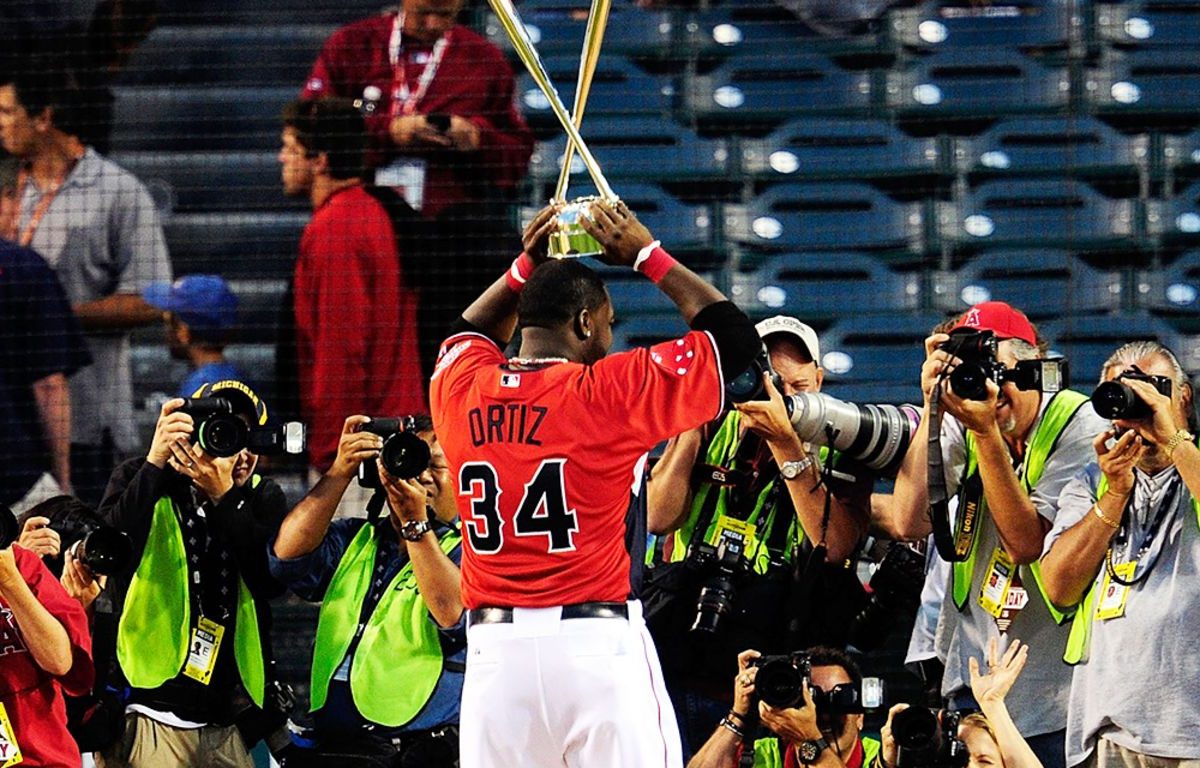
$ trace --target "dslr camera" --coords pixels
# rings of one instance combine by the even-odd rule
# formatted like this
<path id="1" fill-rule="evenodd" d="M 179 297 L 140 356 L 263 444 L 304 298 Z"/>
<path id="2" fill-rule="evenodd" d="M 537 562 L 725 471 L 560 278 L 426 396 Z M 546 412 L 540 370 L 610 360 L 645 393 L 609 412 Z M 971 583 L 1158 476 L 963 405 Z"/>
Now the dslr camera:
<path id="1" fill-rule="evenodd" d="M 811 691 L 811 666 L 809 657 L 805 652 L 798 651 L 785 655 L 764 656 L 751 660 L 751 665 L 759 668 L 755 680 L 755 694 L 761 701 L 775 708 L 794 708 L 804 706 L 803 687 L 806 681 Z"/>
<path id="2" fill-rule="evenodd" d="M 714 634 L 719 632 L 734 609 L 737 593 L 737 583 L 750 567 L 744 555 L 744 543 L 737 538 L 723 537 L 716 547 L 697 540 L 690 545 L 685 561 L 690 568 L 705 576 L 697 601 L 696 612 L 690 631 Z"/>
<path id="3" fill-rule="evenodd" d="M 966 768 L 970 755 L 964 742 L 957 736 L 962 713 L 950 710 L 934 710 L 917 707 L 910 707 L 897 713 L 892 719 L 892 734 L 897 746 L 897 768 Z"/>
<path id="4" fill-rule="evenodd" d="M 1149 375 L 1134 366 L 1129 370 L 1121 373 L 1116 379 L 1099 384 L 1090 397 L 1095 412 L 1103 418 L 1135 420 L 1147 418 L 1153 415 L 1150 407 L 1133 389 L 1123 382 L 1131 380 L 1148 382 L 1161 394 L 1169 398 L 1172 394 L 1172 380 L 1167 376 Z"/>
<path id="5" fill-rule="evenodd" d="M 894 626 L 910 626 L 919 607 L 921 594 L 925 580 L 925 557 L 910 544 L 903 542 L 893 542 L 878 564 L 870 580 L 871 595 L 865 606 L 854 618 L 850 626 L 849 637 L 851 644 L 860 650 L 868 651 L 878 647 L 886 640 Z"/>
<path id="6" fill-rule="evenodd" d="M 747 369 L 726 383 L 726 399 L 732 403 L 741 403 L 751 401 L 765 401 L 769 399 L 763 380 L 764 374 L 769 374 L 776 390 L 783 394 L 783 382 L 778 373 L 774 371 L 771 365 L 767 348 L 764 344 Z"/>
<path id="7" fill-rule="evenodd" d="M 1020 361 L 1011 369 L 997 360 L 999 341 L 992 331 L 961 328 L 950 331 L 950 339 L 939 347 L 962 361 L 949 373 L 950 388 L 959 398 L 981 401 L 987 399 L 987 381 L 993 381 L 998 387 L 1010 381 L 1020 390 L 1056 393 L 1067 386 L 1067 367 L 1065 358 Z"/>
<path id="8" fill-rule="evenodd" d="M 415 420 L 411 417 L 401 418 L 373 418 L 360 429 L 383 437 L 383 446 L 380 453 L 380 459 L 387 472 L 395 477 L 406 479 L 416 478 L 429 467 L 431 456 L 429 445 L 416 432 Z M 382 489 L 382 482 L 374 462 L 364 460 L 359 466 L 358 480 L 361 487 L 373 489 Z"/>
<path id="9" fill-rule="evenodd" d="M 305 427 L 299 422 L 289 422 L 276 426 L 267 426 L 263 424 L 252 426 L 235 410 L 234 404 L 228 397 L 210 396 L 186 398 L 180 411 L 191 415 L 195 423 L 194 440 L 210 456 L 221 458 L 232 457 L 245 448 L 258 455 L 301 454 L 305 447 Z"/>

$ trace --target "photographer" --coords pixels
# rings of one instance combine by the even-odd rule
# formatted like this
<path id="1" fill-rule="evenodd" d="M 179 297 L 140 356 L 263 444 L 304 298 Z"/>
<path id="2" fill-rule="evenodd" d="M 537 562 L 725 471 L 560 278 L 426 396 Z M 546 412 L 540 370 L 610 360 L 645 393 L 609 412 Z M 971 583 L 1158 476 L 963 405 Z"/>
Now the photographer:
<path id="1" fill-rule="evenodd" d="M 209 434 L 188 411 L 193 408 L 227 405 L 243 423 L 260 428 L 266 423 L 266 406 L 242 382 L 224 381 L 204 386 L 190 402 L 177 398 L 164 403 L 146 459 L 124 462 L 114 471 L 99 512 L 102 519 L 131 536 L 134 551 L 132 573 L 122 573 L 114 593 L 123 596 L 116 642 L 117 661 L 130 689 L 123 739 L 98 755 L 98 765 L 145 767 L 184 763 L 191 765 L 252 766 L 252 761 L 234 720 L 257 710 L 235 711 L 235 699 L 244 693 L 261 708 L 268 685 L 270 609 L 267 601 L 283 592 L 267 571 L 266 545 L 286 513 L 286 502 L 278 484 L 253 473 L 259 457 L 246 449 L 221 459 L 202 448 Z"/>
<path id="2" fill-rule="evenodd" d="M 1067 728 L 1067 759 L 1069 765 L 1179 765 L 1200 759 L 1200 709 L 1195 692 L 1200 688 L 1200 660 L 1185 639 L 1200 625 L 1197 569 L 1200 564 L 1200 505 L 1200 454 L 1195 445 L 1196 422 L 1193 389 L 1173 352 L 1155 341 L 1126 343 L 1112 354 L 1103 368 L 1101 386 L 1093 397 L 1098 409 L 1113 417 L 1112 426 L 1094 439 L 1095 459 L 1065 487 L 1058 500 L 1059 511 L 1041 563 L 1048 593 L 1058 606 L 1077 609 L 1065 659 L 1074 665 Z M 1104 389 L 1122 393 L 1126 407 L 1113 412 L 1098 398 Z"/>
<path id="3" fill-rule="evenodd" d="M 848 563 L 868 525 L 873 474 L 839 456 L 837 468 L 854 473 L 855 483 L 833 479 L 830 494 L 822 474 L 822 462 L 833 461 L 824 447 L 818 452 L 803 443 L 790 422 L 782 397 L 799 392 L 819 392 L 823 378 L 817 333 L 794 317 L 776 316 L 756 324 L 772 369 L 782 384 L 781 393 L 770 375 L 764 376 L 765 399 L 742 402 L 716 421 L 673 438 L 649 478 L 648 530 L 660 536 L 659 560 L 648 575 L 647 605 L 656 603 L 653 593 L 671 602 L 669 609 L 649 612 L 648 622 L 663 653 L 664 670 L 683 734 L 686 756 L 699 747 L 728 706 L 726 682 L 738 649 L 753 647 L 769 654 L 814 644 L 844 645 L 853 609 L 834 616 L 826 606 L 848 607 L 852 602 L 830 598 L 832 593 L 862 597 L 862 589 Z M 740 587 L 718 618 L 717 632 L 686 631 L 697 619 L 697 598 L 713 570 L 698 567 L 703 545 L 720 550 L 736 546 L 741 555 L 728 565 Z"/>
<path id="4" fill-rule="evenodd" d="M 1061 768 L 1064 763 L 1064 733 L 1070 670 L 1059 662 L 1068 634 L 1064 616 L 1046 599 L 1035 563 L 1055 516 L 1055 501 L 1066 482 L 1090 459 L 1092 438 L 1105 427 L 1083 395 L 1065 389 L 1054 394 L 1019 388 L 1013 378 L 1043 356 L 1035 328 L 1021 312 L 1000 301 L 975 306 L 960 317 L 952 334 L 934 334 L 925 340 L 926 357 L 921 376 L 926 411 L 908 450 L 894 489 L 895 516 L 907 537 L 942 536 L 953 541 L 950 554 L 963 559 L 953 563 L 935 639 L 939 656 L 946 662 L 941 691 L 956 709 L 972 707 L 968 659 L 983 655 L 989 641 L 1005 634 L 1022 636 L 1030 645 L 1030 667 L 1012 693 L 1016 723 L 1047 768 Z M 957 527 L 952 531 L 946 519 L 937 530 L 931 523 L 931 484 L 942 478 L 947 497 L 958 496 Z M 970 399 L 954 390 L 952 371 L 969 363 L 988 371 L 979 399 Z M 933 466 L 944 466 L 943 478 L 930 473 L 929 428 L 932 402 L 944 411 L 939 434 L 942 455 L 933 457 Z M 999 343 L 988 353 L 967 354 L 972 349 L 984 349 L 988 331 Z"/>
<path id="5" fill-rule="evenodd" d="M 322 601 L 313 656 L 311 703 L 318 745 L 315 757 L 323 766 L 368 764 L 428 768 L 456 765 L 458 715 L 465 660 L 465 641 L 458 564 L 461 553 L 453 480 L 428 416 L 413 416 L 408 429 L 429 445 L 429 464 L 413 478 L 391 476 L 381 459 L 376 464 L 389 509 L 383 519 L 352 517 L 331 521 L 341 498 L 363 462 L 377 462 L 385 438 L 364 428 L 373 420 L 359 415 L 346 418 L 333 465 L 283 522 L 271 551 L 271 572 L 305 600 Z"/>
<path id="6" fill-rule="evenodd" d="M 753 741 L 755 768 L 793 768 L 799 765 L 819 765 L 828 768 L 859 768 L 871 764 L 879 750 L 879 741 L 861 736 L 863 713 L 861 698 L 862 676 L 856 663 L 844 652 L 830 648 L 815 648 L 805 652 L 810 675 L 802 684 L 802 702 L 793 707 L 776 707 L 758 699 L 755 688 L 761 655 L 751 649 L 738 655 L 739 672 L 735 680 L 734 705 L 709 739 L 688 764 L 688 768 L 733 768 L 741 759 L 747 731 L 756 719 L 772 734 Z M 854 698 L 848 706 L 842 698 Z"/>

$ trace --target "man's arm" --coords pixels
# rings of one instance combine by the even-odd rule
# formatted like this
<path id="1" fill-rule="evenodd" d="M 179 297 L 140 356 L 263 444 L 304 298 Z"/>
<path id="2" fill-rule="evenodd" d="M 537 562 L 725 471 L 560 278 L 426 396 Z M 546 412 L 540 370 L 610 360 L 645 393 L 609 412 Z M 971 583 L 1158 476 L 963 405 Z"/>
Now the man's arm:
<path id="1" fill-rule="evenodd" d="M 162 312 L 146 303 L 140 295 L 126 294 L 115 294 L 97 300 L 76 305 L 72 307 L 84 331 L 123 331 L 152 324 L 161 320 Z"/>
<path id="2" fill-rule="evenodd" d="M 659 536 L 677 531 L 686 519 L 691 507 L 695 489 L 692 482 L 692 473 L 703 444 L 703 429 L 690 430 L 671 439 L 661 457 L 652 469 L 647 484 L 647 524 L 648 532 Z"/>
<path id="3" fill-rule="evenodd" d="M 1040 555 L 1044 538 L 1050 527 L 1049 521 L 1043 518 L 1021 484 L 1012 465 L 1009 448 L 994 418 L 995 394 L 999 390 L 989 381 L 989 400 L 980 402 L 989 408 L 990 425 L 979 421 L 973 426 L 963 423 L 975 433 L 977 462 L 989 513 L 995 523 L 999 537 L 1006 551 L 1018 565 L 1035 562 Z M 945 396 L 947 400 L 955 396 L 947 389 Z"/>
<path id="4" fill-rule="evenodd" d="M 1108 547 L 1117 532 L 1126 502 L 1132 490 L 1132 471 L 1128 488 L 1121 482 L 1114 488 L 1110 487 L 1100 499 L 1096 499 L 1088 475 L 1085 471 L 1070 482 L 1060 495 L 1058 510 L 1059 519 L 1049 538 L 1049 547 L 1041 559 L 1042 582 L 1049 600 L 1058 608 L 1068 609 L 1080 604 L 1102 567 Z M 1109 451 L 1108 465 L 1113 468 L 1128 461 L 1131 454 L 1129 441 Z"/>
<path id="5" fill-rule="evenodd" d="M 14 553 L 11 546 L 0 550 L 0 595 L 11 610 L 16 624 L 35 663 L 48 674 L 55 677 L 61 677 L 70 673 L 73 663 L 73 656 L 70 638 L 65 627 L 42 605 L 26 582 L 15 561 Z"/>
<path id="6" fill-rule="evenodd" d="M 71 493 L 70 465 L 71 406 L 69 389 L 66 376 L 61 373 L 55 373 L 35 381 L 32 387 L 51 460 L 51 472 L 63 493 Z"/>

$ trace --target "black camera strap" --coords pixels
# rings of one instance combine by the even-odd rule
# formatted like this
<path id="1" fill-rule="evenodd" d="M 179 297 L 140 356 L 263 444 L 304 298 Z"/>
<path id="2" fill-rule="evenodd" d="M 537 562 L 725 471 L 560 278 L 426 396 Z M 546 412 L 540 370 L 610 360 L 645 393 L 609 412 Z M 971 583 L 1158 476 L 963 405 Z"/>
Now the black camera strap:
<path id="1" fill-rule="evenodd" d="M 927 456 L 927 479 L 929 510 L 928 512 L 933 531 L 935 547 L 942 559 L 948 562 L 958 562 L 966 559 L 966 555 L 959 556 L 955 544 L 955 536 L 951 524 L 949 510 L 949 497 L 945 476 L 945 468 L 941 442 L 941 417 L 940 398 L 942 383 L 946 378 L 948 369 L 944 368 L 936 381 L 930 397 L 928 423 Z"/>

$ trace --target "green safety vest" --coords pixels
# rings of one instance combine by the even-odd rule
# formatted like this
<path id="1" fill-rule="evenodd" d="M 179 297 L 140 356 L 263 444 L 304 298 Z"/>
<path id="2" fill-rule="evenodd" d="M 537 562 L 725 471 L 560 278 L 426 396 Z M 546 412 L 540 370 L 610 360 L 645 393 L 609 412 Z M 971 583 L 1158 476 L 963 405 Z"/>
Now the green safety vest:
<path id="1" fill-rule="evenodd" d="M 1074 665 L 1085 661 L 1090 647 L 1091 634 L 1096 606 L 1095 601 L 1098 590 L 1095 589 L 1095 579 L 1074 614 L 1063 660 L 1068 664 Z M 1096 496 L 1097 501 L 1106 493 L 1108 486 L 1107 478 L 1102 474 L 1097 487 Z M 1200 502 L 1193 496 L 1192 506 L 1197 518 L 1197 524 L 1200 528 Z"/>
<path id="2" fill-rule="evenodd" d="M 400 727 L 414 719 L 426 705 L 442 674 L 444 662 L 439 633 L 418 590 L 411 560 L 396 574 L 368 619 L 351 661 L 349 681 L 354 704 L 366 720 L 389 727 Z M 319 613 L 310 684 L 311 711 L 318 711 L 325 703 L 331 679 L 347 655 L 357 633 L 363 603 L 369 593 L 379 541 L 375 525 L 363 524 L 343 555 L 327 589 Z M 446 555 L 461 544 L 461 534 L 456 530 L 442 537 L 439 544 Z"/>
<path id="3" fill-rule="evenodd" d="M 784 756 L 780 746 L 780 740 L 777 736 L 754 740 L 754 759 L 753 768 L 781 768 L 784 764 Z M 878 740 L 868 737 L 862 737 L 863 754 L 862 768 L 870 768 L 882 745 Z"/>
<path id="4" fill-rule="evenodd" d="M 715 512 L 707 530 L 703 532 L 705 542 L 709 541 L 715 531 L 717 519 L 728 506 L 731 488 L 710 483 L 702 483 L 695 493 L 690 514 L 678 530 L 669 535 L 673 538 L 670 562 L 678 562 L 684 560 L 701 513 L 711 494 L 717 494 Z M 764 508 L 772 496 L 774 485 L 781 480 L 775 479 L 765 485 L 759 493 L 747 522 L 756 525 L 754 540 L 747 543 L 747 551 L 755 552 L 754 571 L 760 575 L 766 573 L 772 556 L 766 547 L 756 545 L 765 539 L 776 523 L 776 517 L 782 506 L 785 513 L 790 512 L 790 505 L 776 505 L 764 513 Z M 709 443 L 705 456 L 705 463 L 735 469 L 737 451 L 740 444 L 739 438 L 741 414 L 732 410 Z M 789 526 L 787 541 L 799 544 L 804 540 L 804 532 L 793 512 L 787 522 Z M 654 547 L 647 551 L 647 565 L 653 565 Z M 823 445 L 820 450 L 821 461 L 826 460 L 828 451 Z M 790 547 L 783 555 L 789 562 L 792 554 Z"/>
<path id="5" fill-rule="evenodd" d="M 1071 390 L 1063 390 L 1053 396 L 1027 445 L 1018 473 L 1027 493 L 1035 487 L 1043 474 L 1047 460 L 1069 422 L 1088 399 L 1087 395 Z M 978 536 L 986 511 L 986 497 L 980 499 L 977 523 L 974 528 L 967 560 L 952 563 L 952 594 L 955 605 L 961 612 L 967 604 L 976 565 Z M 1035 562 L 1027 567 L 1043 600 L 1055 622 L 1061 625 L 1068 616 L 1057 609 L 1046 596 L 1041 575 L 1040 563 Z M 966 478 L 978 471 L 978 459 L 974 435 L 968 430 L 966 434 Z"/>
<path id="6" fill-rule="evenodd" d="M 178 508 L 170 497 L 164 496 L 155 505 L 145 548 L 128 590 L 118 625 L 116 657 L 129 683 L 134 688 L 154 689 L 180 675 L 186 662 L 193 624 L 186 553 Z M 232 640 L 237 668 L 243 685 L 255 704 L 262 707 L 265 684 L 265 663 L 255 603 L 245 583 L 239 575 L 237 603 L 232 638 L 225 637 L 223 643 Z M 252 483 L 257 486 L 261 478 L 254 476 Z"/>

